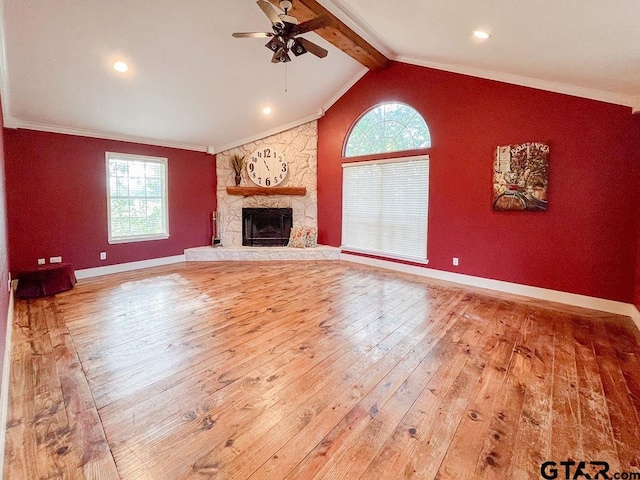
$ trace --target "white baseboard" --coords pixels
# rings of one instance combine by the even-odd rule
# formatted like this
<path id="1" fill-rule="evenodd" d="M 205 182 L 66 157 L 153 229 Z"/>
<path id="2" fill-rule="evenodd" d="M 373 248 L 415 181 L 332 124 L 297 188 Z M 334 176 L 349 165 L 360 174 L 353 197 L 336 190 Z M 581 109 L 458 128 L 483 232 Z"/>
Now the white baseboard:
<path id="1" fill-rule="evenodd" d="M 184 254 L 174 256 L 124 263 L 78 270 L 75 273 L 77 279 L 81 279 L 135 270 L 152 267 L 167 265 L 186 261 Z"/>
<path id="2" fill-rule="evenodd" d="M 417 275 L 501 292 L 525 296 L 543 300 L 628 316 L 632 319 L 640 331 L 640 311 L 632 304 L 571 293 L 536 287 L 456 273 L 443 271 L 379 259 L 341 253 L 340 259 L 343 260 Z"/>
<path id="3" fill-rule="evenodd" d="M 640 331 L 640 312 L 636 306 L 634 305 L 630 305 L 631 309 L 630 307 L 631 312 L 629 315 L 634 322 Z"/>
<path id="4" fill-rule="evenodd" d="M 11 288 L 9 294 L 9 302 L 7 314 L 7 318 L 5 348 L 3 362 L 2 375 L 0 387 L 0 479 L 3 479 L 4 456 L 6 439 L 6 429 L 8 410 L 10 376 L 11 358 L 12 333 L 14 306 L 14 288 Z"/>

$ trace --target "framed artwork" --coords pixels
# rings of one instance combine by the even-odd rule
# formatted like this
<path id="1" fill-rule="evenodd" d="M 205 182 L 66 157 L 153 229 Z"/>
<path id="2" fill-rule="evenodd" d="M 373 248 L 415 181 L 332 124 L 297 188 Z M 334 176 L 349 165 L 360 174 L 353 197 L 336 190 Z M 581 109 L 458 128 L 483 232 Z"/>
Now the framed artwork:
<path id="1" fill-rule="evenodd" d="M 497 147 L 494 160 L 493 189 L 493 211 L 546 211 L 548 204 L 547 190 L 548 184 L 549 148 L 547 144 L 535 142 L 528 142 Z"/>

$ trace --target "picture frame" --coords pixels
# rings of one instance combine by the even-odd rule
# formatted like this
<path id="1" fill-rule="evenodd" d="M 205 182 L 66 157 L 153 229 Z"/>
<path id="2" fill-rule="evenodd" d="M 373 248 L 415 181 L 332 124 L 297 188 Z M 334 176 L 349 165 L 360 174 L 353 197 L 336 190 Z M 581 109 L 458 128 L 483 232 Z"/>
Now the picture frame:
<path id="1" fill-rule="evenodd" d="M 493 171 L 493 211 L 546 211 L 548 207 L 549 144 L 540 142 L 528 142 L 524 143 L 498 146 L 495 151 Z"/>

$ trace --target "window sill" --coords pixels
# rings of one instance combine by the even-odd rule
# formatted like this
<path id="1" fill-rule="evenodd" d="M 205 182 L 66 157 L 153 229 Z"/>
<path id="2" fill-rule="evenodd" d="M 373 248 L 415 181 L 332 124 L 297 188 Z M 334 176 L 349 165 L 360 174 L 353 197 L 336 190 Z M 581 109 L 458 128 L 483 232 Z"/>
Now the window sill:
<path id="1" fill-rule="evenodd" d="M 113 244 L 130 243 L 147 241 L 162 240 L 168 239 L 170 235 L 153 235 L 155 236 L 150 236 L 128 237 L 124 238 L 108 239 L 108 244 Z"/>
<path id="2" fill-rule="evenodd" d="M 389 253 L 370 251 L 352 248 L 345 246 L 340 247 L 342 253 L 358 255 L 382 260 L 395 261 L 418 265 L 427 265 L 430 261 L 427 259 L 422 259 L 404 256 L 388 254 Z"/>

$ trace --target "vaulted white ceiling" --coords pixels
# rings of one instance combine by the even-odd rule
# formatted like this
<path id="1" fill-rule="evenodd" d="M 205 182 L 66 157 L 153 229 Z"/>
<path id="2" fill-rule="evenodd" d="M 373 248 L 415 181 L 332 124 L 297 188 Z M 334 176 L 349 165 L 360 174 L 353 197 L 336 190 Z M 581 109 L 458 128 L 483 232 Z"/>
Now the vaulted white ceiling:
<path id="1" fill-rule="evenodd" d="M 331 3 L 334 14 L 349 19 L 360 28 L 374 45 L 383 45 L 384 53 L 397 60 L 515 82 L 534 84 L 558 90 L 563 89 L 587 96 L 604 98 L 617 103 L 628 103 L 640 96 L 640 2 L 635 0 L 595 1 L 556 0 L 486 0 L 473 2 L 466 0 L 404 0 L 400 2 L 373 2 L 369 0 L 324 0 L 323 4 Z M 472 37 L 472 30 L 481 29 L 491 33 L 491 38 L 483 42 Z"/>
<path id="2" fill-rule="evenodd" d="M 238 31 L 270 31 L 271 24 L 253 0 L 191 0 L 183 2 L 172 0 L 55 0 L 4 0 L 4 11 L 10 115 L 21 123 L 36 123 L 38 127 L 54 126 L 157 140 L 162 142 L 216 147 L 218 151 L 226 146 L 308 117 L 318 117 L 318 110 L 365 69 L 355 61 L 311 32 L 304 36 L 329 50 L 329 55 L 323 60 L 306 53 L 286 65 L 271 63 L 271 52 L 264 46 L 266 39 L 235 39 L 231 33 Z M 111 66 L 117 58 L 126 61 L 131 68 L 124 76 L 115 72 Z M 268 117 L 261 113 L 266 104 L 274 110 Z"/>
<path id="3" fill-rule="evenodd" d="M 231 38 L 235 31 L 269 31 L 270 23 L 253 0 L 116 0 L 3 0 L 5 63 L 1 72 L 6 125 L 144 141 L 219 151 L 316 117 L 366 71 L 360 64 L 313 33 L 304 36 L 330 51 L 325 60 L 306 54 L 285 65 L 270 63 L 271 54 L 264 46 L 265 40 Z M 588 2 L 571 0 L 485 1 L 445 0 L 405 0 L 401 2 L 373 2 L 369 0 L 320 0 L 321 4 L 392 59 L 588 97 L 630 106 L 640 103 L 640 1 Z M 487 29 L 493 36 L 486 42 L 473 41 L 471 31 L 478 28 Z M 119 58 L 130 64 L 130 71 L 123 75 L 112 70 L 112 63 Z M 268 117 L 260 112 L 267 104 L 274 110 Z"/>

